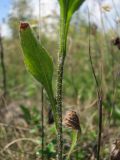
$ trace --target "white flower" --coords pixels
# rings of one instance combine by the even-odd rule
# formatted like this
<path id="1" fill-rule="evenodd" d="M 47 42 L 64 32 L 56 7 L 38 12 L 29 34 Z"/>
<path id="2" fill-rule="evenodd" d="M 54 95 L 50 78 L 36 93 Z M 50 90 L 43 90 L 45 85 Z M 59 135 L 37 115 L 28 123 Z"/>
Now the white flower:
<path id="1" fill-rule="evenodd" d="M 102 11 L 105 12 L 110 12 L 112 8 L 109 4 L 105 4 L 101 6 Z"/>
<path id="2" fill-rule="evenodd" d="M 117 17 L 115 20 L 116 23 L 119 24 L 120 24 L 120 17 Z"/>

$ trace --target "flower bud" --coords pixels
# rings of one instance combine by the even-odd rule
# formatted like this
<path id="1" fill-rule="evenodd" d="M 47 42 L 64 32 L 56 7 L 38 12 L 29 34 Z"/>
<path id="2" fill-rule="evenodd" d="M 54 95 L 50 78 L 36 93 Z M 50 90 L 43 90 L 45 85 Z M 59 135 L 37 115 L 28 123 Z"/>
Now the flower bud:
<path id="1" fill-rule="evenodd" d="M 75 111 L 67 111 L 67 112 L 63 120 L 63 124 L 69 128 L 71 128 L 77 130 L 81 130 L 80 125 L 79 119 L 78 116 Z"/>
<path id="2" fill-rule="evenodd" d="M 111 41 L 114 46 L 117 46 L 118 49 L 120 49 L 120 37 L 115 37 L 117 38 L 113 38 L 112 41 Z"/>

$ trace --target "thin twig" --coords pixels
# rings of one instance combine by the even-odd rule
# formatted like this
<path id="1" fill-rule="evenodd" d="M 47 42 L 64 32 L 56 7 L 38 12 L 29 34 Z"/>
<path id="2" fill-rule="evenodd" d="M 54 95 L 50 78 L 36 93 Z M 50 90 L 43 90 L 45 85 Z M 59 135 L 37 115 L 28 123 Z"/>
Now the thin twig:
<path id="1" fill-rule="evenodd" d="M 21 154 L 28 155 L 29 155 L 31 159 L 32 157 L 35 158 L 36 158 L 36 153 L 32 154 L 34 153 L 24 151 L 16 150 L 15 150 L 12 148 L 11 147 L 9 151 Z M 6 156 L 6 152 L 7 150 L 3 151 L 0 151 L 0 154 L 4 155 L 5 154 Z"/>
<path id="2" fill-rule="evenodd" d="M 42 136 L 41 134 L 42 138 L 42 160 L 44 160 L 44 99 L 43 88 L 41 88 L 41 119 L 42 123 L 41 121 L 42 131 Z"/>
<path id="3" fill-rule="evenodd" d="M 14 140 L 6 145 L 2 151 L 3 152 L 9 148 L 9 147 L 15 143 L 19 142 L 20 141 L 30 141 L 36 144 L 39 144 L 39 141 L 29 138 L 20 138 L 15 140 Z"/>
<path id="4" fill-rule="evenodd" d="M 99 86 L 99 85 L 95 72 L 94 66 L 92 60 L 91 52 L 91 48 L 90 33 L 90 15 L 89 10 L 88 8 L 88 12 L 89 26 L 89 57 L 92 70 L 93 75 L 95 80 L 97 90 L 98 102 L 98 110 L 99 116 L 99 120 L 98 124 L 99 122 L 98 128 L 99 126 L 98 133 L 98 139 L 97 154 L 97 160 L 101 159 L 100 158 L 100 155 L 101 141 L 102 125 L 102 97 L 101 90 Z"/>
<path id="5" fill-rule="evenodd" d="M 5 97 L 7 93 L 7 89 L 6 80 L 6 71 L 4 59 L 4 48 L 3 47 L 2 36 L 0 32 L 0 51 L 1 65 L 2 69 L 3 81 L 3 87 L 4 91 L 3 96 Z"/>

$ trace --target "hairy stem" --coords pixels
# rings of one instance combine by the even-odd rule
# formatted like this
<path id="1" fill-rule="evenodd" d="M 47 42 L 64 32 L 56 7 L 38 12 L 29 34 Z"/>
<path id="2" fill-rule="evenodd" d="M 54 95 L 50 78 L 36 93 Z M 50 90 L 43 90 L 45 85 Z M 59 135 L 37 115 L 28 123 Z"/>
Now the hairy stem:
<path id="1" fill-rule="evenodd" d="M 56 101 L 57 105 L 58 121 L 58 133 L 57 137 L 58 143 L 58 160 L 62 160 L 62 90 L 63 76 L 64 68 L 64 64 L 66 53 L 66 44 L 67 38 L 66 33 L 67 35 L 66 30 L 66 24 L 62 14 L 61 13 L 60 24 L 60 31 L 59 46 L 59 57 L 58 62 L 57 77 L 57 88 Z"/>
<path id="2" fill-rule="evenodd" d="M 63 74 L 64 58 L 65 57 L 60 57 L 59 59 L 58 70 L 57 85 L 57 93 L 56 98 L 57 104 L 58 120 L 58 133 L 57 137 L 58 141 L 58 160 L 62 160 L 62 86 Z"/>

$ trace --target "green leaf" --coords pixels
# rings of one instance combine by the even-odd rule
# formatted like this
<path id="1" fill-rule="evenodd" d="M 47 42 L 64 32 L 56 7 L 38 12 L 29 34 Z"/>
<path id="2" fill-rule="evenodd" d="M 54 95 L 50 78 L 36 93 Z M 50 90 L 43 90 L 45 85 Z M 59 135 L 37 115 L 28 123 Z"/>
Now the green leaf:
<path id="1" fill-rule="evenodd" d="M 61 13 L 62 14 L 62 18 L 63 18 L 65 23 L 66 23 L 67 29 L 68 31 L 69 24 L 72 17 L 76 10 L 77 11 L 81 5 L 85 0 L 59 0 Z"/>
<path id="2" fill-rule="evenodd" d="M 49 151 L 50 152 L 55 153 L 55 148 L 53 143 L 49 143 L 47 146 L 47 147 Z"/>
<path id="3" fill-rule="evenodd" d="M 71 0 L 68 0 L 69 2 L 68 12 L 67 17 L 67 21 L 69 22 L 71 18 L 75 11 L 77 11 L 81 5 L 84 1 L 85 0 L 73 0 L 75 1 Z"/>
<path id="4" fill-rule="evenodd" d="M 64 55 L 65 57 L 66 53 L 66 49 L 67 37 L 70 21 L 71 20 L 73 13 L 74 15 L 74 12 L 78 10 L 78 9 L 84 1 L 85 0 L 58 0 L 60 5 L 60 48 L 59 55 Z"/>
<path id="5" fill-rule="evenodd" d="M 20 30 L 21 45 L 23 50 L 24 60 L 25 63 L 28 70 L 35 78 L 36 79 L 43 85 L 46 90 L 48 94 L 49 95 L 52 91 L 52 83 L 53 69 L 53 65 L 52 60 L 49 55 L 48 53 L 39 42 L 34 35 L 30 27 L 28 26 L 27 28 L 23 29 Z"/>
<path id="6" fill-rule="evenodd" d="M 52 88 L 52 84 L 53 68 L 53 64 L 52 60 L 47 51 L 39 42 L 35 36 L 28 23 L 22 22 L 20 25 L 20 34 L 21 44 L 23 52 L 24 61 L 26 66 L 28 70 L 36 80 L 37 80 L 42 84 L 46 91 L 48 95 L 54 114 L 54 118 L 56 119 L 56 117 L 55 112 L 56 114 L 55 102 Z"/>
<path id="7" fill-rule="evenodd" d="M 26 106 L 22 105 L 20 107 L 24 115 L 24 117 L 27 123 L 30 124 L 32 119 L 30 111 Z"/>

